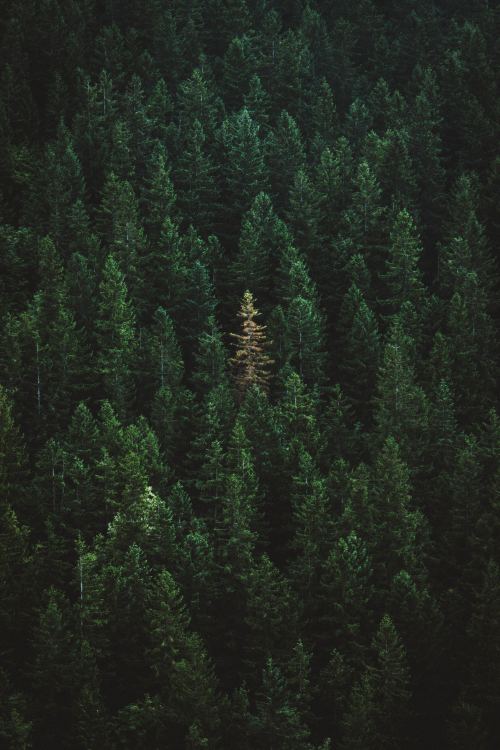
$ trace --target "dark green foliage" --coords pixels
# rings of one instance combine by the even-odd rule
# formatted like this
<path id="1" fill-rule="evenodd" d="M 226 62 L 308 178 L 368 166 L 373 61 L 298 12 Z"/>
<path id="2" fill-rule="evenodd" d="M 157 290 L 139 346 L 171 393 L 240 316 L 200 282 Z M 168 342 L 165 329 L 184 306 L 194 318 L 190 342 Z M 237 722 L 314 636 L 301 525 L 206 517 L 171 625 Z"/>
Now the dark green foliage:
<path id="1" fill-rule="evenodd" d="M 388 313 L 399 313 L 404 302 L 410 302 L 420 313 L 424 300 L 424 290 L 422 276 L 418 264 L 422 251 L 413 221 L 408 211 L 404 210 L 397 215 L 390 234 L 390 248 L 383 277 L 388 293 L 385 303 Z"/>
<path id="2" fill-rule="evenodd" d="M 297 172 L 305 163 L 305 153 L 300 131 L 296 121 L 287 111 L 283 110 L 280 115 L 276 126 L 268 137 L 266 144 L 267 158 L 273 179 L 273 190 L 276 195 L 276 205 L 282 209 L 287 206 L 287 195 Z"/>
<path id="3" fill-rule="evenodd" d="M 231 282 L 237 292 L 236 300 L 239 300 L 246 289 L 250 289 L 255 295 L 259 301 L 260 307 L 264 302 L 264 310 L 269 303 L 271 276 L 271 270 L 275 267 L 281 251 L 289 238 L 289 233 L 285 225 L 276 215 L 269 195 L 265 193 L 259 193 L 254 200 L 250 209 L 243 218 L 238 250 L 231 272 Z"/>
<path id="4" fill-rule="evenodd" d="M 133 385 L 132 381 L 136 343 L 134 325 L 134 313 L 129 299 L 124 277 L 114 257 L 110 254 L 106 261 L 99 289 L 99 301 L 96 337 L 99 344 L 100 356 L 97 365 L 97 370 L 102 380 L 105 396 L 114 402 L 120 414 L 124 414 L 132 396 Z"/>
<path id="5" fill-rule="evenodd" d="M 339 346 L 337 350 L 336 363 L 346 394 L 356 408 L 357 413 L 365 424 L 370 421 L 370 402 L 376 379 L 376 374 L 380 360 L 380 336 L 376 318 L 372 311 L 367 304 L 361 291 L 353 284 L 345 295 L 339 315 Z"/>
<path id="6" fill-rule="evenodd" d="M 265 167 L 261 142 L 259 138 L 259 126 L 252 118 L 248 110 L 244 108 L 239 112 L 232 115 L 223 122 L 221 130 L 221 139 L 224 150 L 223 170 L 225 186 L 225 197 L 232 196 L 228 201 L 231 208 L 227 216 L 229 223 L 228 231 L 231 238 L 239 231 L 242 215 L 249 210 L 255 198 L 259 193 L 267 190 L 268 184 L 268 179 Z"/>
<path id="7" fill-rule="evenodd" d="M 191 224 L 204 233 L 208 233 L 212 229 L 217 205 L 218 193 L 215 178 L 215 168 L 205 146 L 206 138 L 203 127 L 199 120 L 195 119 L 185 129 L 185 135 L 182 142 L 182 151 L 177 163 L 176 183 L 179 191 L 179 205 L 183 217 L 188 225 Z"/>
<path id="8" fill-rule="evenodd" d="M 4 0 L 0 36 L 0 744 L 8 750 L 160 750 L 496 750 L 500 733 L 500 572 L 499 272 L 500 190 L 496 124 L 500 121 L 497 3 L 441 0 L 286 2 L 282 0 L 105 0 Z"/>

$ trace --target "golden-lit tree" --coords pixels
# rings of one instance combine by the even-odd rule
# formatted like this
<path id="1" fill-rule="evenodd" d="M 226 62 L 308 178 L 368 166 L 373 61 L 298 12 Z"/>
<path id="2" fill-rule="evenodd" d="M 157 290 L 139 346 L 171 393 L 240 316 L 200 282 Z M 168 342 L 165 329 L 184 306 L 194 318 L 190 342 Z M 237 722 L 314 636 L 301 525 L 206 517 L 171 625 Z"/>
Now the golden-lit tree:
<path id="1" fill-rule="evenodd" d="M 234 381 L 241 399 L 250 385 L 257 385 L 267 391 L 270 376 L 270 367 L 274 361 L 266 354 L 265 350 L 271 342 L 267 341 L 265 332 L 266 326 L 258 323 L 256 319 L 261 315 L 257 309 L 251 291 L 245 291 L 238 316 L 242 319 L 241 334 L 232 333 L 231 335 L 236 341 L 236 354 L 230 360 L 234 370 Z"/>

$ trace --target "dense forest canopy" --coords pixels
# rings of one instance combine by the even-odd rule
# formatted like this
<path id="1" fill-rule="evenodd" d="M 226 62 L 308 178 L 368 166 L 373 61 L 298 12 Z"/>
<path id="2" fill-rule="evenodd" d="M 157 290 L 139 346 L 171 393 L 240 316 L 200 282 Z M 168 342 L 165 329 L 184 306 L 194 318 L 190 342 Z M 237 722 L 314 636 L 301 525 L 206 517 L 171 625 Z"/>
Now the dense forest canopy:
<path id="1" fill-rule="evenodd" d="M 500 464 L 499 372 L 500 92 L 499 4 L 478 0 L 3 0 L 0 31 L 0 746 L 9 750 L 236 750 L 495 750 L 500 740 Z"/>

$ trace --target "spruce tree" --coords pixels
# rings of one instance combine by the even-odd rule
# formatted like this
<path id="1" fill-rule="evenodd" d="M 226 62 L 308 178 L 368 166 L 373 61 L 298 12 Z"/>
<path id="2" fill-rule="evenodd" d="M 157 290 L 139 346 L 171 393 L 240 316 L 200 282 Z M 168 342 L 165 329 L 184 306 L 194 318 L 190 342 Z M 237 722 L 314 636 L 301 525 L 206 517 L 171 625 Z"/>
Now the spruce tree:
<path id="1" fill-rule="evenodd" d="M 136 345 L 135 332 L 135 316 L 130 302 L 124 277 L 115 258 L 110 254 L 106 261 L 99 290 L 98 318 L 96 322 L 96 336 L 99 348 L 97 356 L 97 366 L 107 397 L 111 399 L 121 416 L 125 415 L 133 397 L 133 377 Z"/>
<path id="2" fill-rule="evenodd" d="M 287 200 L 290 187 L 298 170 L 304 166 L 305 158 L 305 152 L 300 130 L 295 119 L 284 109 L 280 115 L 276 125 L 267 138 L 266 147 L 267 161 L 273 177 L 273 191 L 276 195 L 275 203 L 278 209 L 287 208 Z"/>
<path id="3" fill-rule="evenodd" d="M 262 148 L 259 136 L 259 126 L 253 120 L 247 109 L 243 108 L 240 112 L 233 114 L 224 121 L 221 131 L 221 139 L 224 150 L 224 164 L 223 171 L 226 195 L 231 197 L 226 211 L 228 226 L 225 232 L 232 242 L 237 236 L 243 214 L 249 210 L 255 197 L 261 192 L 265 192 L 268 187 L 268 179 L 263 157 Z"/>
<path id="4" fill-rule="evenodd" d="M 286 230 L 281 221 L 275 214 L 270 197 L 265 193 L 259 193 L 254 200 L 250 209 L 243 218 L 237 254 L 231 270 L 231 286 L 241 295 L 245 289 L 250 287 L 255 295 L 267 306 L 269 305 L 271 272 L 277 261 L 282 243 L 286 237 Z"/>
<path id="5" fill-rule="evenodd" d="M 213 231 L 218 202 L 218 193 L 215 167 L 206 147 L 206 136 L 202 125 L 199 120 L 195 118 L 186 128 L 182 151 L 177 163 L 175 175 L 179 207 L 186 223 L 191 224 L 205 235 Z"/>
<path id="6" fill-rule="evenodd" d="M 257 385 L 265 390 L 267 389 L 271 375 L 270 368 L 272 361 L 265 350 L 268 345 L 265 332 L 266 327 L 256 321 L 260 314 L 255 305 L 252 293 L 248 291 L 244 294 L 238 317 L 242 320 L 241 334 L 231 334 L 235 340 L 236 352 L 230 361 L 234 368 L 234 383 L 240 399 L 251 385 Z"/>
<path id="7" fill-rule="evenodd" d="M 422 251 L 414 223 L 408 211 L 404 210 L 397 215 L 390 234 L 389 256 L 386 260 L 383 278 L 387 287 L 388 295 L 384 301 L 386 309 L 389 313 L 399 312 L 404 302 L 411 302 L 417 311 L 421 311 L 425 299 L 422 275 L 418 265 Z"/>
<path id="8" fill-rule="evenodd" d="M 345 394 L 351 401 L 364 424 L 369 424 L 371 416 L 371 400 L 374 390 L 381 351 L 380 336 L 376 318 L 358 287 L 354 283 L 345 295 L 339 315 L 340 338 L 337 353 L 336 362 Z"/>

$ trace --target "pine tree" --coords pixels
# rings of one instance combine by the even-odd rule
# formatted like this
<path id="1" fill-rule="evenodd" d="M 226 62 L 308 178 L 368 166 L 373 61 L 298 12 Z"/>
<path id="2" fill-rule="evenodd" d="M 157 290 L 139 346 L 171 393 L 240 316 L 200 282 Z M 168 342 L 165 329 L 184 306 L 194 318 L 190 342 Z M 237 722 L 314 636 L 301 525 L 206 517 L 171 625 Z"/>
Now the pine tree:
<path id="1" fill-rule="evenodd" d="M 391 580 L 400 570 L 404 570 L 417 577 L 422 577 L 422 545 L 424 537 L 424 521 L 420 512 L 412 507 L 410 477 L 408 467 L 401 458 L 399 446 L 394 438 L 388 438 L 375 462 L 372 479 L 372 492 L 375 529 L 375 537 L 371 540 L 376 549 L 372 552 L 378 584 L 387 589 Z"/>
<path id="2" fill-rule="evenodd" d="M 314 144 L 314 151 L 320 156 L 326 148 L 332 148 L 336 138 L 337 138 L 339 125 L 336 104 L 332 90 L 326 78 L 322 78 L 317 88 L 311 106 L 311 122 L 313 130 Z"/>
<path id="3" fill-rule="evenodd" d="M 271 104 L 271 100 L 269 95 L 262 85 L 261 78 L 257 75 L 253 75 L 248 86 L 248 91 L 244 97 L 244 104 L 253 120 L 258 124 L 264 135 L 267 131 L 269 120 L 269 113 Z"/>
<path id="4" fill-rule="evenodd" d="M 146 242 L 143 229 L 140 222 L 138 202 L 130 182 L 119 180 L 112 172 L 108 177 L 103 189 L 101 204 L 99 209 L 98 224 L 102 238 L 106 243 L 108 251 L 114 255 L 126 280 L 134 301 L 137 305 L 141 297 L 142 284 L 141 271 L 141 264 L 146 248 Z"/>
<path id="5" fill-rule="evenodd" d="M 153 149 L 146 168 L 144 182 L 141 192 L 141 207 L 145 216 L 144 225 L 150 242 L 159 242 L 162 228 L 167 218 L 173 218 L 175 210 L 176 196 L 171 177 L 171 170 L 166 149 L 159 140 Z"/>
<path id="6" fill-rule="evenodd" d="M 40 426 L 51 421 L 61 424 L 68 416 L 72 397 L 77 397 L 86 379 L 83 341 L 70 308 L 68 290 L 61 258 L 52 241 L 47 237 L 40 241 L 39 252 L 39 270 L 40 278 L 38 290 L 19 319 L 16 334 L 18 338 L 19 353 L 17 363 L 20 368 L 17 385 L 24 398 L 19 403 L 23 418 L 38 418 Z"/>
<path id="7" fill-rule="evenodd" d="M 411 302 L 420 314 L 425 299 L 422 275 L 418 265 L 422 250 L 413 220 L 407 210 L 403 210 L 397 215 L 390 234 L 389 254 L 385 264 L 385 272 L 382 276 L 387 288 L 388 296 L 384 301 L 388 313 L 400 312 L 403 302 Z"/>
<path id="8" fill-rule="evenodd" d="M 4 504 L 21 501 L 19 495 L 21 488 L 18 483 L 25 469 L 25 459 L 23 443 L 19 429 L 16 424 L 13 411 L 13 402 L 7 390 L 0 383 L 0 495 Z"/>
<path id="9" fill-rule="evenodd" d="M 262 684 L 257 696 L 257 714 L 254 724 L 255 740 L 258 748 L 275 747 L 280 749 L 303 750 L 310 747 L 308 743 L 309 732 L 304 722 L 301 713 L 303 706 L 300 701 L 300 696 L 295 697 L 287 683 L 287 679 L 281 670 L 270 657 L 262 673 Z"/>
<path id="10" fill-rule="evenodd" d="M 276 116 L 286 108 L 292 117 L 302 120 L 305 113 L 307 94 L 311 87 L 312 61 L 311 51 L 304 36 L 297 30 L 289 28 L 279 36 L 274 49 L 274 61 L 269 89 L 274 92 L 274 102 L 273 111 Z"/>
<path id="11" fill-rule="evenodd" d="M 21 523 L 13 509 L 2 500 L 0 511 L 0 593 L 3 604 L 0 620 L 0 626 L 2 630 L 2 664 L 4 669 L 13 676 L 26 659 L 26 643 L 35 623 L 34 607 L 38 598 L 35 583 L 34 555 L 30 547 L 29 528 Z M 36 520 L 33 513 L 29 523 L 34 530 Z"/>
<path id="12" fill-rule="evenodd" d="M 381 261 L 380 252 L 383 236 L 385 208 L 382 203 L 382 192 L 378 181 L 366 160 L 362 160 L 359 164 L 355 175 L 351 206 L 344 211 L 342 233 L 352 246 L 354 251 L 362 253 L 366 259 L 368 267 L 372 269 L 380 268 Z"/>
<path id="13" fill-rule="evenodd" d="M 407 728 L 409 704 L 411 694 L 409 690 L 410 677 L 404 647 L 389 616 L 384 615 L 372 643 L 375 661 L 366 671 L 358 684 L 354 687 L 345 720 L 345 730 L 342 747 L 351 750 L 365 748 L 371 749 L 382 748 L 400 748 L 407 740 Z"/>
<path id="14" fill-rule="evenodd" d="M 369 424 L 371 416 L 371 399 L 373 394 L 381 351 L 380 337 L 376 319 L 359 288 L 354 283 L 345 295 L 339 315 L 340 340 L 336 359 L 339 373 L 345 394 L 351 401 L 364 424 Z"/>
<path id="15" fill-rule="evenodd" d="M 184 372 L 184 366 L 176 335 L 175 328 L 171 318 L 165 310 L 160 307 L 155 314 L 151 331 L 145 346 L 146 363 L 146 370 L 145 377 L 152 386 L 151 390 L 153 393 L 160 389 L 168 387 L 175 391 L 179 388 Z"/>
<path id="16" fill-rule="evenodd" d="M 32 731 L 32 723 L 27 716 L 26 702 L 22 694 L 14 690 L 12 685 L 6 672 L 2 669 L 0 672 L 0 739 L 7 750 L 28 750 L 32 745 L 31 741 Z"/>
<path id="17" fill-rule="evenodd" d="M 107 741 L 107 722 L 108 718 L 103 704 L 100 681 L 100 676 L 95 651 L 87 640 L 82 640 L 78 660 L 78 670 L 80 690 L 76 703 L 77 747 L 90 750 L 98 750 L 100 743 Z"/>
<path id="18" fill-rule="evenodd" d="M 245 651 L 247 664 L 248 684 L 254 684 L 256 680 L 256 667 L 264 668 L 267 659 L 281 657 L 280 661 L 289 654 L 297 636 L 296 627 L 298 603 L 289 583 L 265 553 L 254 564 L 248 576 L 247 585 L 247 604 L 245 616 L 245 624 L 248 630 L 248 634 L 245 640 Z"/>
<path id="19" fill-rule="evenodd" d="M 221 103 L 214 91 L 213 84 L 205 74 L 205 68 L 196 67 L 190 78 L 182 82 L 179 87 L 178 100 L 179 123 L 180 129 L 183 134 L 190 128 L 192 123 L 198 121 L 203 129 L 211 137 L 214 132 L 221 108 Z"/>
<path id="20" fill-rule="evenodd" d="M 404 458 L 411 462 L 411 466 L 419 466 L 425 445 L 428 416 L 428 402 L 422 389 L 415 382 L 412 351 L 413 341 L 402 329 L 400 320 L 396 317 L 391 327 L 379 370 L 374 401 L 374 418 L 378 433 L 383 440 L 391 435 L 399 444 Z"/>
<path id="21" fill-rule="evenodd" d="M 197 390 L 202 394 L 206 394 L 216 387 L 227 383 L 227 355 L 221 333 L 214 316 L 211 316 L 207 319 L 205 328 L 199 336 L 197 351 L 195 355 L 195 367 L 193 375 L 193 381 Z"/>
<path id="22" fill-rule="evenodd" d="M 346 117 L 346 131 L 348 139 L 353 145 L 356 152 L 361 151 L 361 145 L 365 140 L 372 124 L 370 110 L 363 100 L 357 97 L 350 104 Z"/>
<path id="23" fill-rule="evenodd" d="M 410 136 L 407 128 L 402 127 L 395 128 L 389 128 L 382 137 L 371 131 L 366 140 L 366 150 L 369 163 L 373 165 L 381 184 L 386 205 L 391 206 L 391 214 L 395 215 L 404 208 L 410 210 L 413 215 L 418 215 L 416 194 L 417 190 L 415 172 L 410 152 Z"/>
<path id="24" fill-rule="evenodd" d="M 345 537 L 341 537 L 336 541 L 322 567 L 317 603 L 318 611 L 315 618 L 315 627 L 319 630 L 321 650 L 330 652 L 334 645 L 349 654 L 349 661 L 355 661 L 357 666 L 363 651 L 363 644 L 366 648 L 366 625 L 371 619 L 370 606 L 374 592 L 372 562 L 365 542 L 357 536 L 356 531 L 352 531 Z"/>
<path id="25" fill-rule="evenodd" d="M 141 77 L 142 71 L 134 72 L 131 77 L 122 99 L 125 122 L 131 137 L 130 144 L 133 161 L 135 165 L 135 174 L 139 184 L 144 181 L 144 171 L 153 147 L 151 122 L 149 117 L 143 81 Z M 134 189 L 138 190 L 138 184 L 134 182 Z"/>
<path id="26" fill-rule="evenodd" d="M 62 747 L 69 746 L 71 734 L 71 707 L 75 687 L 70 667 L 76 662 L 71 624 L 69 603 L 62 593 L 52 588 L 46 594 L 47 603 L 40 611 L 39 623 L 34 635 L 34 644 L 33 690 L 35 699 L 34 712 L 34 734 L 43 743 L 57 742 Z"/>
<path id="27" fill-rule="evenodd" d="M 298 170 L 304 167 L 305 159 L 305 152 L 300 130 L 295 120 L 287 111 L 283 110 L 274 129 L 270 133 L 266 141 L 266 149 L 267 159 L 273 179 L 273 190 L 276 195 L 275 206 L 282 210 L 287 206 L 289 189 Z"/>
<path id="28" fill-rule="evenodd" d="M 252 77 L 255 73 L 256 65 L 256 61 L 251 37 L 245 34 L 233 38 L 230 43 L 224 56 L 223 64 L 224 76 L 224 85 L 226 93 L 225 102 L 230 110 L 239 109 L 242 105 L 243 92 L 247 91 Z"/>
<path id="29" fill-rule="evenodd" d="M 320 278 L 322 269 L 322 262 L 321 253 L 323 243 L 319 227 L 319 210 L 320 198 L 316 193 L 312 182 L 303 170 L 299 169 L 296 173 L 289 194 L 289 209 L 287 213 L 287 218 L 292 230 L 297 246 L 308 260 L 315 278 Z"/>
<path id="30" fill-rule="evenodd" d="M 113 256 L 109 254 L 105 265 L 99 291 L 98 319 L 96 323 L 96 335 L 99 348 L 97 358 L 97 367 L 105 389 L 105 395 L 112 400 L 120 415 L 124 415 L 129 407 L 133 392 L 133 374 L 136 344 L 135 333 L 135 316 L 127 292 L 124 276 Z"/>
<path id="31" fill-rule="evenodd" d="M 296 368 L 300 376 L 308 384 L 324 384 L 324 360 L 322 328 L 322 317 L 313 300 L 305 298 L 300 295 L 292 299 L 285 312 L 286 340 L 289 351 L 288 361 Z"/>
<path id="32" fill-rule="evenodd" d="M 432 225 L 439 217 L 442 207 L 444 188 L 443 147 L 441 137 L 441 98 L 435 73 L 431 68 L 419 69 L 420 76 L 419 89 L 412 106 L 410 131 L 411 139 L 411 149 L 417 182 L 419 204 L 421 205 L 422 220 L 428 234 L 432 239 L 436 236 Z"/>
<path id="33" fill-rule="evenodd" d="M 263 303 L 266 308 L 269 304 L 271 277 L 271 270 L 275 265 L 279 256 L 282 242 L 286 241 L 287 231 L 280 219 L 275 214 L 270 197 L 265 193 L 259 193 L 254 200 L 250 209 L 243 218 L 238 250 L 236 257 L 231 270 L 231 284 L 240 296 L 246 288 L 250 287 Z"/>
<path id="34" fill-rule="evenodd" d="M 70 210 L 76 201 L 84 199 L 85 183 L 80 162 L 76 153 L 70 132 L 61 120 L 58 127 L 56 141 L 47 146 L 44 160 L 41 165 L 41 173 L 37 181 L 37 195 L 32 197 L 35 205 L 40 202 L 40 234 L 49 234 L 60 251 L 64 252 L 69 239 L 67 227 Z"/>
<path id="35" fill-rule="evenodd" d="M 298 373 L 288 370 L 285 373 L 281 399 L 277 406 L 277 419 L 280 430 L 284 432 L 284 439 L 290 446 L 294 445 L 306 450 L 315 459 L 319 458 L 322 445 L 319 421 L 319 402 L 318 395 L 314 389 L 306 386 Z M 294 452 L 290 450 L 288 457 L 292 458 Z"/>
<path id="36" fill-rule="evenodd" d="M 498 271 L 496 262 L 491 253 L 485 228 L 479 217 L 480 201 L 479 187 L 475 175 L 465 173 L 458 177 L 452 188 L 448 204 L 448 216 L 445 226 L 447 243 L 440 254 L 440 269 L 443 287 L 448 290 L 454 286 L 458 266 L 462 265 L 466 270 L 475 272 L 489 298 L 498 282 Z M 457 249 L 457 242 L 461 243 Z"/>
<path id="37" fill-rule="evenodd" d="M 320 216 L 322 235 L 332 238 L 336 236 L 340 227 L 340 218 L 342 214 L 348 207 L 354 186 L 353 181 L 355 174 L 355 165 L 351 147 L 346 137 L 339 137 L 331 147 L 323 149 L 315 173 L 315 186 L 320 199 Z"/>
<path id="38" fill-rule="evenodd" d="M 268 182 L 259 135 L 259 126 L 253 120 L 247 109 L 243 108 L 240 112 L 232 115 L 224 121 L 221 131 L 221 138 L 225 153 L 223 169 L 226 195 L 231 197 L 227 202 L 226 214 L 229 225 L 225 230 L 230 240 L 234 240 L 240 230 L 240 224 L 243 214 L 249 210 L 256 196 L 261 192 L 265 192 L 268 187 Z"/>
<path id="39" fill-rule="evenodd" d="M 499 565 L 491 559 L 487 564 L 483 573 L 481 589 L 476 593 L 472 617 L 467 629 L 471 644 L 472 661 L 470 667 L 470 689 L 471 697 L 476 705 L 483 710 L 483 721 L 488 736 L 494 738 L 498 732 L 498 714 L 497 709 L 500 699 L 499 663 L 500 655 L 499 621 L 500 613 Z"/>
<path id="40" fill-rule="evenodd" d="M 305 606 L 305 617 L 307 618 L 317 595 L 321 564 L 325 557 L 333 535 L 331 519 L 331 505 L 325 480 L 321 476 L 309 455 L 299 445 L 297 466 L 292 483 L 292 521 L 293 535 L 290 545 L 296 556 L 291 565 L 291 575 L 295 589 L 299 591 Z"/>
<path id="41" fill-rule="evenodd" d="M 282 252 L 278 269 L 277 288 L 278 298 L 281 304 L 273 311 L 272 328 L 276 343 L 275 347 L 277 361 L 282 366 L 290 364 L 308 384 L 324 384 L 324 318 L 319 305 L 319 298 L 315 285 L 310 276 L 305 260 L 294 246 L 287 244 Z"/>
<path id="42" fill-rule="evenodd" d="M 175 180 L 177 191 L 179 208 L 186 224 L 191 224 L 206 236 L 214 229 L 214 223 L 219 199 L 216 178 L 216 168 L 207 150 L 205 130 L 199 120 L 195 119 L 186 127 L 182 151 L 176 165 Z"/>
<path id="43" fill-rule="evenodd" d="M 255 321 L 261 315 L 256 307 L 252 293 L 248 291 L 244 294 L 238 316 L 242 321 L 242 334 L 231 334 L 236 341 L 236 353 L 230 360 L 235 370 L 234 381 L 240 400 L 251 385 L 256 385 L 266 390 L 271 376 L 269 369 L 273 363 L 270 357 L 266 354 L 265 350 L 269 343 L 266 338 L 265 331 L 266 327 Z"/>
<path id="44" fill-rule="evenodd" d="M 408 705 L 410 698 L 410 677 L 406 659 L 405 649 L 390 618 L 386 614 L 382 619 L 378 630 L 373 641 L 373 646 L 376 656 L 376 663 L 371 672 L 370 676 L 373 686 L 376 699 L 375 716 L 376 727 L 375 733 L 381 747 L 398 748 L 405 740 Z"/>
<path id="45" fill-rule="evenodd" d="M 125 180 L 131 184 L 135 182 L 135 161 L 132 154 L 131 147 L 131 134 L 125 122 L 121 119 L 117 119 L 112 126 L 111 135 L 111 142 L 107 162 L 107 172 L 113 174 L 120 180 Z"/>

